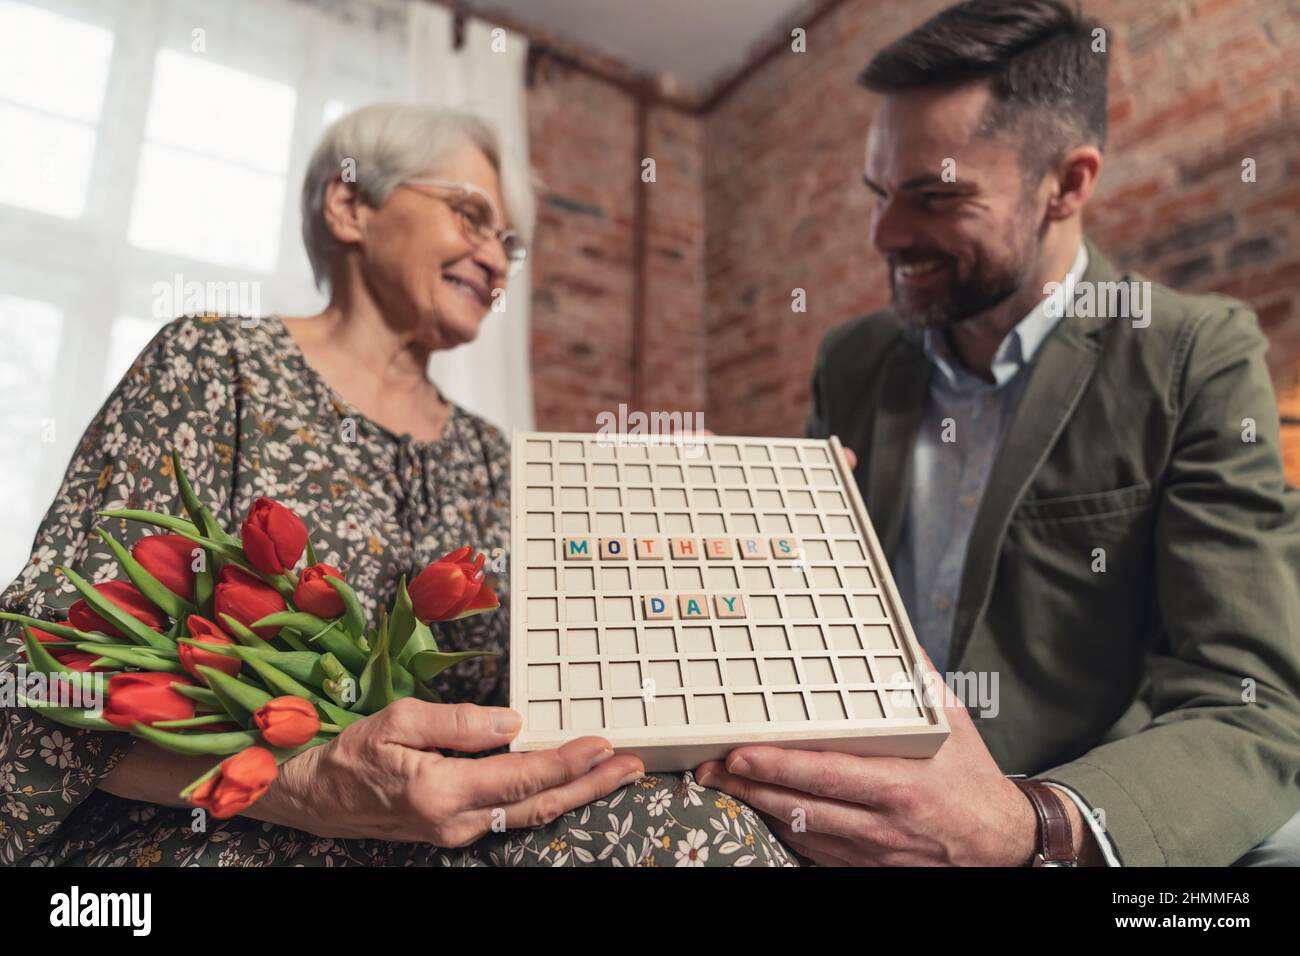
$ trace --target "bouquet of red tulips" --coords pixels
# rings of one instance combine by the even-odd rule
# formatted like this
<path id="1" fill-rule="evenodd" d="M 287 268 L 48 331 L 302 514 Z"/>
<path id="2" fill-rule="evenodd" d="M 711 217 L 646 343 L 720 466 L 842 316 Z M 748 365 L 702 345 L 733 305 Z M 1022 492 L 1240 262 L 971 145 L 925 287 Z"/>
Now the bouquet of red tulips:
<path id="1" fill-rule="evenodd" d="M 25 698 L 21 701 L 72 727 L 128 732 L 176 753 L 224 758 L 180 794 L 220 819 L 237 814 L 259 799 L 275 779 L 278 765 L 303 750 L 326 743 L 350 724 L 405 696 L 438 701 L 431 681 L 446 668 L 486 652 L 445 653 L 439 649 L 428 623 L 453 620 L 499 608 L 499 599 L 483 581 L 484 556 L 464 546 L 423 569 L 408 587 L 403 577 L 394 606 L 369 629 L 356 594 L 336 568 L 318 562 L 304 522 L 285 506 L 263 497 L 254 502 L 237 538 L 224 531 L 195 495 L 173 451 L 172 464 L 187 518 L 138 510 L 103 511 L 100 516 L 147 523 L 165 532 L 140 538 L 130 552 L 101 527 L 97 530 L 127 578 L 93 586 L 68 567 L 60 569 L 81 595 L 60 624 L 2 611 L 0 617 L 22 624 L 28 669 L 42 673 L 61 692 L 94 699 L 107 680 L 107 696 L 100 713 Z M 294 570 L 305 554 L 308 566 L 298 574 Z"/>

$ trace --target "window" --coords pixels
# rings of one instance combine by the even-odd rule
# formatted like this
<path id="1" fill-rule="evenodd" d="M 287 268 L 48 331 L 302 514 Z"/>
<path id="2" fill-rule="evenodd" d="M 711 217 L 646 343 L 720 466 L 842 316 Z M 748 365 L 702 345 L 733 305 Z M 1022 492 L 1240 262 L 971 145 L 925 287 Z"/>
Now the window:
<path id="1" fill-rule="evenodd" d="M 0 152 L 0 202 L 70 219 L 79 218 L 84 210 L 114 38 L 110 31 L 30 6 L 5 0 L 0 3 L 0 128 L 5 131 L 5 146 Z"/>
<path id="2" fill-rule="evenodd" d="M 0 570 L 6 577 L 21 567 L 28 556 L 35 527 L 26 511 L 13 505 L 30 501 L 37 492 L 49 495 L 41 466 L 54 444 L 64 438 L 59 431 L 56 414 L 57 360 L 64 314 L 52 303 L 9 295 L 0 295 L 0 341 L 6 344 L 0 351 L 0 463 L 0 501 L 8 503 L 0 511 Z"/>
<path id="3" fill-rule="evenodd" d="M 276 271 L 296 96 L 293 88 L 195 57 L 164 49 L 158 52 L 127 239 L 137 247 L 265 274 Z"/>
<path id="4" fill-rule="evenodd" d="M 105 365 L 103 391 L 107 393 L 117 386 L 135 359 L 163 326 L 164 322 L 158 319 L 143 319 L 131 316 L 119 316 L 113 321 L 107 358 Z"/>

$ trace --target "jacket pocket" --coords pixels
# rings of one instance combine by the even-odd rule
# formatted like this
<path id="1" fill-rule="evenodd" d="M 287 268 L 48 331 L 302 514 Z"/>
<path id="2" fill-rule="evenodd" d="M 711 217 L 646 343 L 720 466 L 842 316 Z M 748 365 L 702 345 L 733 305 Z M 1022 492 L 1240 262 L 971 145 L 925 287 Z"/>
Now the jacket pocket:
<path id="1" fill-rule="evenodd" d="M 1013 514 L 1012 520 L 1018 522 L 1059 521 L 1074 521 L 1113 516 L 1142 510 L 1149 506 L 1151 497 L 1151 487 L 1149 481 L 1113 490 L 1060 497 L 1032 499 L 1023 500 Z"/>

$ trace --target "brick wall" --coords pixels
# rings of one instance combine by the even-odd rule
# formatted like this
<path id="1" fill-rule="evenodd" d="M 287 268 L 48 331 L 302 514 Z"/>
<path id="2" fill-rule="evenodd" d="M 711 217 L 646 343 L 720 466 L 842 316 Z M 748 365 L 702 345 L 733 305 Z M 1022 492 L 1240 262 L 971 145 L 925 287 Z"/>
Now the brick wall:
<path id="1" fill-rule="evenodd" d="M 888 301 L 887 276 L 869 241 L 867 194 L 860 184 L 864 140 L 875 98 L 852 85 L 855 76 L 877 48 L 946 5 L 945 0 L 849 0 L 809 30 L 806 54 L 784 53 L 765 64 L 705 118 L 659 108 L 649 114 L 649 154 L 657 159 L 658 182 L 646 188 L 647 323 L 641 362 L 647 376 L 642 402 L 647 409 L 705 410 L 707 425 L 720 433 L 798 434 L 803 427 L 813 353 L 826 329 Z M 1300 21 L 1295 0 L 1085 0 L 1085 8 L 1110 26 L 1112 136 L 1101 186 L 1088 211 L 1088 230 L 1115 261 L 1188 291 L 1219 291 L 1251 301 L 1274 343 L 1271 359 L 1300 355 Z M 529 94 L 534 161 L 546 182 L 535 266 L 534 384 L 540 427 L 591 429 L 595 413 L 631 399 L 634 220 L 637 184 L 636 113 L 633 98 L 599 79 L 564 71 L 540 81 Z M 1241 162 L 1256 160 L 1257 182 L 1242 183 Z M 793 290 L 806 290 L 806 313 L 790 310 Z"/>
<path id="2" fill-rule="evenodd" d="M 1190 291 L 1218 290 L 1253 302 L 1280 355 L 1300 349 L 1300 16 L 1288 0 L 1109 0 L 1088 0 L 1084 8 L 1110 26 L 1112 140 L 1099 191 L 1089 208 L 1088 230 L 1114 260 Z M 828 328 L 887 301 L 887 276 L 868 239 L 866 193 L 859 185 L 866 130 L 875 98 L 852 87 L 853 78 L 877 48 L 947 5 L 943 0 L 918 0 L 907 5 L 851 0 L 808 33 L 808 54 L 783 54 L 759 71 L 707 118 L 707 185 L 710 420 L 717 430 L 798 434 L 808 400 L 808 373 L 817 342 Z M 792 288 L 808 290 L 808 314 L 792 314 L 789 305 Z M 1257 160 L 1257 183 L 1241 182 L 1241 160 Z"/>
<path id="3" fill-rule="evenodd" d="M 597 414 L 628 403 L 643 410 L 701 411 L 705 402 L 703 146 L 703 121 L 674 109 L 650 108 L 646 117 L 646 155 L 655 159 L 655 182 L 642 184 L 636 98 L 608 82 L 571 68 L 551 67 L 530 88 L 528 102 L 532 161 L 542 183 L 533 268 L 532 353 L 537 426 L 546 430 L 594 431 Z M 638 355 L 633 355 L 637 192 L 644 191 L 645 320 Z M 640 361 L 645 386 L 638 402 L 631 389 L 633 361 Z"/>

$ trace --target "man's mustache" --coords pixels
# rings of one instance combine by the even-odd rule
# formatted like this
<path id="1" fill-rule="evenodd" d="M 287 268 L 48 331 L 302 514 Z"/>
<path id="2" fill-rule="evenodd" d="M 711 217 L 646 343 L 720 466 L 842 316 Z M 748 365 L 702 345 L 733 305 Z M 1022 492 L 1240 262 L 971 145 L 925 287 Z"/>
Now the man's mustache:
<path id="1" fill-rule="evenodd" d="M 955 262 L 955 257 L 938 250 L 931 251 L 912 251 L 892 253 L 886 257 L 887 266 L 892 270 L 900 266 L 904 266 L 940 259 L 949 264 Z"/>

